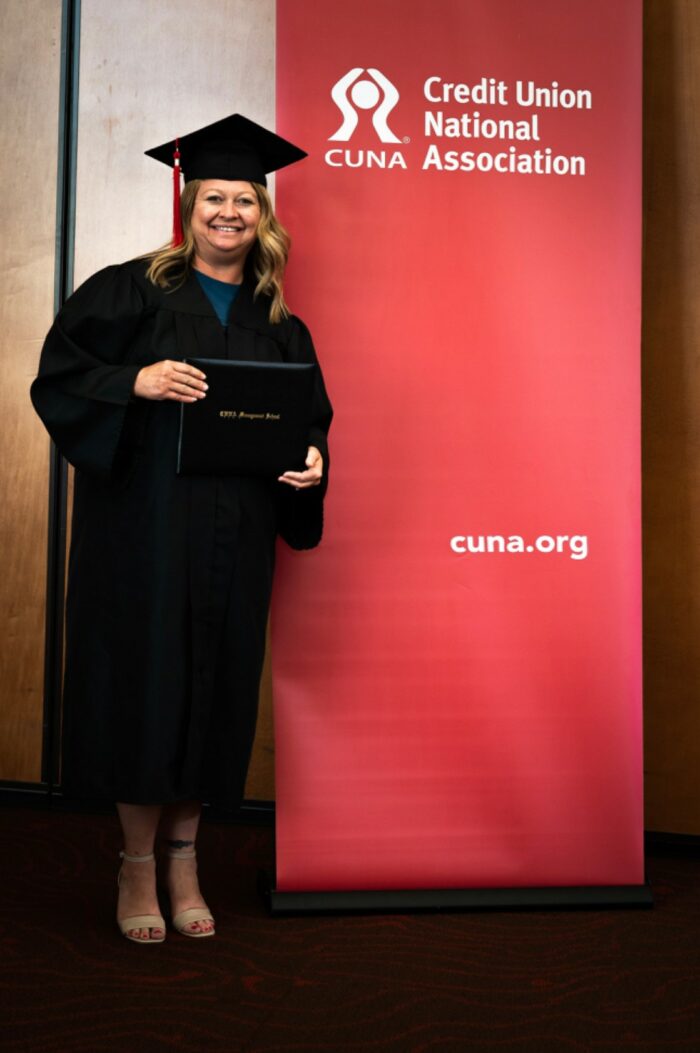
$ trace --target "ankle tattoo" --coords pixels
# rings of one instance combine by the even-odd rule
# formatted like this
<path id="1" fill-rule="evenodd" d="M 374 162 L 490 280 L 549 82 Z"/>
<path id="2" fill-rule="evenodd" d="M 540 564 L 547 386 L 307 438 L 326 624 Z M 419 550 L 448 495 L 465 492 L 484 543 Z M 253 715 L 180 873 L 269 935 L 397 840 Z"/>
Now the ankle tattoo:
<path id="1" fill-rule="evenodd" d="M 170 848 L 174 849 L 179 850 L 191 847 L 194 845 L 194 841 L 190 840 L 174 840 L 166 839 L 165 842 Z"/>

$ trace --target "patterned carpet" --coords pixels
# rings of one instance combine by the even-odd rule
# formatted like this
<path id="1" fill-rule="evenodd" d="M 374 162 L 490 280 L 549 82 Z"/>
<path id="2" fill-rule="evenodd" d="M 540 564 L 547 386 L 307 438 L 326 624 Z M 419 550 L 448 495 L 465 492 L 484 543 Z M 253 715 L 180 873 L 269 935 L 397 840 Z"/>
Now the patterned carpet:
<path id="1" fill-rule="evenodd" d="M 199 844 L 203 885 L 219 922 L 215 940 L 189 940 L 172 933 L 163 947 L 139 948 L 121 938 L 113 922 L 119 837 L 115 819 L 1 807 L 0 904 L 0 1049 L 5 1053 L 123 1053 L 127 1051 L 210 1051 L 214 1053 L 461 1053 L 467 1051 L 502 1053 L 600 1053 L 700 1051 L 700 859 L 665 856 L 648 860 L 657 905 L 653 911 L 399 915 L 269 919 L 256 892 L 256 871 L 272 862 L 272 832 L 269 828 L 205 824 Z"/>

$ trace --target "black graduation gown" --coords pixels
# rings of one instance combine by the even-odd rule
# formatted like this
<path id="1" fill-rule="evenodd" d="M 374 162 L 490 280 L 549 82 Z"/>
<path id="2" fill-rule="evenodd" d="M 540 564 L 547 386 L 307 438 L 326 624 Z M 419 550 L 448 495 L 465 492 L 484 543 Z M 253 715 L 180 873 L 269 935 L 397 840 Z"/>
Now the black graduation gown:
<path id="1" fill-rule="evenodd" d="M 179 403 L 134 398 L 131 391 L 139 369 L 156 361 L 192 356 L 299 362 L 317 361 L 308 329 L 295 317 L 271 325 L 266 297 L 255 298 L 247 278 L 233 304 L 228 328 L 221 325 L 194 274 L 178 289 L 165 293 L 145 279 L 146 263 L 134 261 L 97 272 L 68 299 L 47 337 L 31 395 L 35 407 L 58 447 L 76 469 L 67 601 L 62 782 L 68 794 L 145 804 L 197 799 L 232 808 L 240 803 L 254 734 L 277 532 L 296 548 L 313 547 L 321 538 L 324 485 L 301 493 L 276 482 L 250 478 L 178 477 L 176 467 Z M 319 447 L 328 466 L 327 434 L 332 413 L 319 370 L 309 444 Z"/>

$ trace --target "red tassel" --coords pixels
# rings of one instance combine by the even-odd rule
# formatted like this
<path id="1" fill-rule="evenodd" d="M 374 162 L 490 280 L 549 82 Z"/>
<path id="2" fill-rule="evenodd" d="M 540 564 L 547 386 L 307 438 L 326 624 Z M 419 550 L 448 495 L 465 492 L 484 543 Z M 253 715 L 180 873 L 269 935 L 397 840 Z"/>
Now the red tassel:
<path id="1" fill-rule="evenodd" d="M 179 139 L 176 138 L 173 160 L 173 247 L 176 247 L 183 243 L 184 239 L 182 227 L 180 203 L 180 175 L 181 171 L 180 166 L 180 162 Z"/>

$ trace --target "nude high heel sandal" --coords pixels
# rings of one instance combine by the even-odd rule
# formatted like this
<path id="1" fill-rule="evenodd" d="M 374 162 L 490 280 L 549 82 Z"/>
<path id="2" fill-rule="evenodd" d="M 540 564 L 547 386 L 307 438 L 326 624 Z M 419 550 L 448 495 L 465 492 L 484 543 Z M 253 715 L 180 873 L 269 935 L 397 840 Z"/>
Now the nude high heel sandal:
<path id="1" fill-rule="evenodd" d="M 123 919 L 117 919 L 118 926 L 122 934 L 131 941 L 140 944 L 158 944 L 165 941 L 165 921 L 161 915 L 143 915 L 129 916 Z M 163 930 L 163 936 L 156 938 L 151 935 L 149 939 L 142 939 L 128 934 L 132 930 L 144 928 Z M 122 851 L 119 854 L 121 859 L 134 863 L 147 863 L 153 861 L 155 857 L 153 853 L 143 856 L 134 856 Z M 121 885 L 121 868 L 118 877 L 118 885 Z"/>
<path id="2" fill-rule="evenodd" d="M 207 906 L 200 908 L 191 908 L 181 911 L 172 917 L 173 927 L 182 935 L 193 938 L 200 938 L 215 936 L 215 929 L 205 932 L 190 932 L 184 927 L 195 922 L 209 921 L 215 926 L 215 921 Z M 193 850 L 186 852 L 169 849 L 167 855 L 169 859 L 191 859 L 196 858 L 196 852 Z"/>

